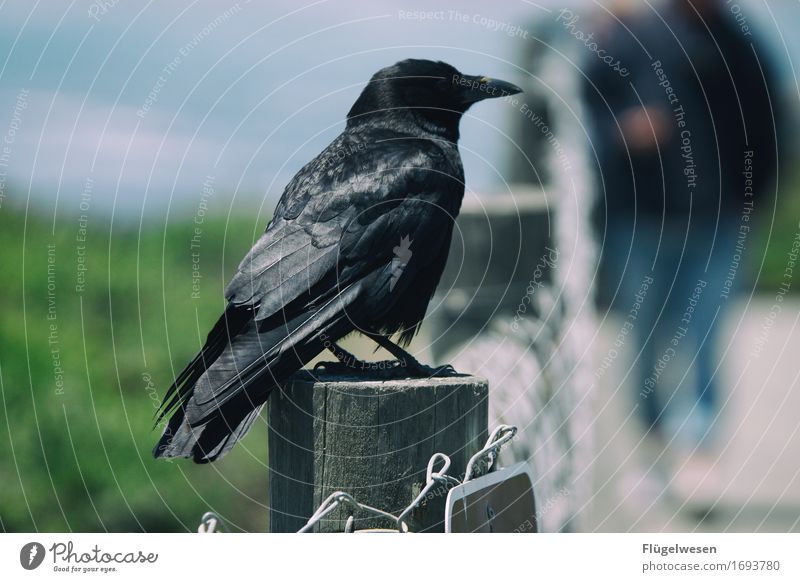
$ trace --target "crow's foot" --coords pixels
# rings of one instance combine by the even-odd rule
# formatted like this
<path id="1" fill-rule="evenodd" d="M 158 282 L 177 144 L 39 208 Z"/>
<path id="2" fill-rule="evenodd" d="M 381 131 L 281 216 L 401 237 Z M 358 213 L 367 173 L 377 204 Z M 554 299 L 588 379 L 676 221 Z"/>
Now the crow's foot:
<path id="1" fill-rule="evenodd" d="M 407 371 L 409 377 L 445 377 L 456 376 L 458 374 L 451 364 L 435 367 L 423 364 L 417 360 L 412 358 L 411 362 L 405 361 L 403 366 Z"/>
<path id="2" fill-rule="evenodd" d="M 454 368 L 450 365 L 434 367 L 423 364 L 407 352 L 383 336 L 369 336 L 398 359 L 392 360 L 370 361 L 362 360 L 333 342 L 326 347 L 337 357 L 338 362 L 319 362 L 315 367 L 316 371 L 324 370 L 328 372 L 339 374 L 350 374 L 367 372 L 384 379 L 443 377 L 458 375 Z"/>
<path id="3" fill-rule="evenodd" d="M 435 367 L 428 366 L 420 362 L 405 350 L 385 336 L 370 333 L 366 335 L 394 356 L 401 363 L 401 367 L 407 371 L 409 377 L 444 377 L 458 375 L 454 368 L 450 365 Z"/>
<path id="4" fill-rule="evenodd" d="M 417 377 L 416 373 L 410 373 L 406 368 L 406 363 L 398 360 L 366 361 L 358 359 L 334 362 L 318 362 L 313 370 L 318 371 L 324 371 L 335 374 L 348 375 L 369 374 L 370 378 L 374 378 L 382 380 L 390 380 Z"/>

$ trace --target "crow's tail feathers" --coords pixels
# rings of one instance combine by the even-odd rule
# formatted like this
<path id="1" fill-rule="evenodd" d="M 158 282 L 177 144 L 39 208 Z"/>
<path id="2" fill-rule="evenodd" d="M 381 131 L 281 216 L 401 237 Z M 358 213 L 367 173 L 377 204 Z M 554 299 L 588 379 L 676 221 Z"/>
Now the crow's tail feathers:
<path id="1" fill-rule="evenodd" d="M 177 410 L 180 404 L 184 403 L 190 398 L 195 385 L 205 372 L 219 357 L 225 348 L 230 345 L 232 338 L 236 337 L 253 317 L 254 313 L 252 307 L 229 304 L 225 311 L 208 334 L 206 342 L 202 349 L 177 377 L 166 393 L 162 403 L 156 413 L 154 429 L 164 417 Z"/>
<path id="2" fill-rule="evenodd" d="M 192 457 L 196 463 L 206 463 L 211 462 L 223 456 L 242 438 L 246 435 L 263 408 L 263 404 L 246 410 L 232 411 L 225 415 L 220 415 L 203 424 L 195 426 L 190 425 L 182 408 L 176 411 L 162 435 L 153 452 L 155 458 L 168 457 Z"/>
<path id="3" fill-rule="evenodd" d="M 255 321 L 252 307 L 230 306 L 211 331 L 203 349 L 181 373 L 168 391 L 156 420 L 157 425 L 166 415 L 173 414 L 153 452 L 155 457 L 192 457 L 196 463 L 212 462 L 225 454 L 249 431 L 273 389 L 282 384 L 294 373 L 324 349 L 324 338 L 338 339 L 352 330 L 353 325 L 344 310 L 356 294 L 354 288 L 342 291 L 322 306 L 304 309 L 289 319 L 282 313 L 263 321 Z"/>

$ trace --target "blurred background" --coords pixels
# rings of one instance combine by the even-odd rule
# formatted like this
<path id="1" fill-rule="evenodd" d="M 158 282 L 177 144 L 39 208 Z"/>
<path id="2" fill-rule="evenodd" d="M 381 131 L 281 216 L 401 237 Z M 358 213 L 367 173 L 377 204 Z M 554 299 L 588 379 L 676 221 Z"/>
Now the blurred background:
<path id="1" fill-rule="evenodd" d="M 199 348 L 224 305 L 221 289 L 263 230 L 287 180 L 343 129 L 346 112 L 372 74 L 382 67 L 408 57 L 445 60 L 468 74 L 488 74 L 525 87 L 519 98 L 475 106 L 462 121 L 461 147 L 468 189 L 447 272 L 414 352 L 490 379 L 492 422 L 512 422 L 523 431 L 506 456 L 532 463 L 544 529 L 570 531 L 797 531 L 800 527 L 800 454 L 798 373 L 800 303 L 793 278 L 800 237 L 796 138 L 800 41 L 791 29 L 800 12 L 793 0 L 506 2 L 227 2 L 136 3 L 119 0 L 9 1 L 0 4 L 0 230 L 4 277 L 0 289 L 0 531 L 192 531 L 206 510 L 219 512 L 231 530 L 264 531 L 267 499 L 266 426 L 261 422 L 228 457 L 209 466 L 153 461 L 153 415 L 173 377 Z M 702 254 L 712 307 L 696 308 L 714 321 L 694 317 L 694 343 L 682 342 L 692 361 L 648 362 L 642 354 L 664 354 L 649 332 L 662 328 L 660 314 L 676 295 L 681 316 L 691 298 L 673 284 L 690 256 Z M 741 147 L 731 159 L 714 137 L 741 121 L 754 150 L 759 193 L 751 219 L 743 222 L 747 167 Z M 648 259 L 647 233 L 662 233 L 663 248 L 685 250 L 653 283 L 664 293 L 642 296 L 636 253 Z M 669 206 L 695 173 L 711 199 L 705 214 Z M 714 443 L 683 441 L 712 380 L 715 398 L 699 430 L 713 426 Z M 692 130 L 690 171 L 683 140 L 667 86 L 679 95 Z M 665 423 L 642 423 L 642 411 L 674 397 L 684 408 L 664 405 Z M 699 393 L 687 377 L 701 362 L 711 371 Z M 748 224 L 747 238 L 722 238 L 727 215 L 733 229 Z M 626 327 L 633 304 L 655 315 Z M 723 83 L 756 87 L 752 102 Z M 691 226 L 669 239 L 676 215 Z M 738 105 L 716 105 L 715 98 L 736 95 Z M 375 357 L 354 338 L 347 345 L 356 352 Z M 722 240 L 715 255 L 698 248 Z M 677 5 L 691 10 L 688 21 L 676 14 Z M 703 62 L 715 46 L 721 61 Z M 628 215 L 629 233 L 614 220 Z M 727 69 L 721 81 L 703 76 Z M 700 5 L 717 4 L 714 16 Z M 667 342 L 677 327 L 667 322 Z"/>

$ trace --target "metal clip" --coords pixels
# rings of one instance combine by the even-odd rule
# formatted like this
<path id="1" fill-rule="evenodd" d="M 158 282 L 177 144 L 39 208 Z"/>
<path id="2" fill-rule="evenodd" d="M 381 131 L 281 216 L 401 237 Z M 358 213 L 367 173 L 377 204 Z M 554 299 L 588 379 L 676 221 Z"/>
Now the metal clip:
<path id="1" fill-rule="evenodd" d="M 484 457 L 488 457 L 488 461 L 486 465 L 486 469 L 483 474 L 487 473 L 491 470 L 499 450 L 506 444 L 513 439 L 517 432 L 517 427 L 506 425 L 499 425 L 492 432 L 483 448 L 470 458 L 465 473 L 463 483 L 465 483 L 474 477 L 475 467 L 478 461 Z"/>
<path id="2" fill-rule="evenodd" d="M 201 517 L 201 522 L 198 528 L 198 533 L 225 533 L 227 531 L 221 518 L 216 513 L 208 511 Z"/>
<path id="3" fill-rule="evenodd" d="M 426 479 L 426 484 L 414 500 L 400 515 L 397 520 L 399 530 L 404 533 L 408 531 L 406 520 L 411 513 L 427 496 L 432 488 L 439 484 L 446 484 L 455 485 L 459 484 L 458 480 L 446 474 L 451 464 L 451 459 L 446 455 L 442 453 L 435 453 L 430 459 L 427 466 Z M 444 465 L 437 471 L 433 471 L 438 460 L 442 461 Z"/>
<path id="4" fill-rule="evenodd" d="M 336 491 L 329 496 L 320 506 L 317 511 L 313 514 L 304 527 L 299 530 L 298 533 L 304 533 L 309 531 L 320 521 L 340 505 L 347 505 L 359 510 L 365 511 L 387 519 L 395 523 L 397 518 L 391 514 L 378 509 L 358 502 L 350 495 L 341 491 Z"/>

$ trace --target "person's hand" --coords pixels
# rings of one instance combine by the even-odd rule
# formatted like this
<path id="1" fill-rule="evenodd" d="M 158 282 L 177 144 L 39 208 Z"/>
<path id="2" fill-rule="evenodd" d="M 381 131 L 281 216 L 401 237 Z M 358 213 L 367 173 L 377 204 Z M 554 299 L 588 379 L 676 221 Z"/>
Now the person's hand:
<path id="1" fill-rule="evenodd" d="M 672 128 L 668 114 L 663 108 L 655 106 L 628 108 L 619 117 L 619 121 L 622 132 L 622 136 L 630 149 L 639 152 L 644 152 L 655 149 L 657 145 L 663 145 L 671 135 Z"/>

